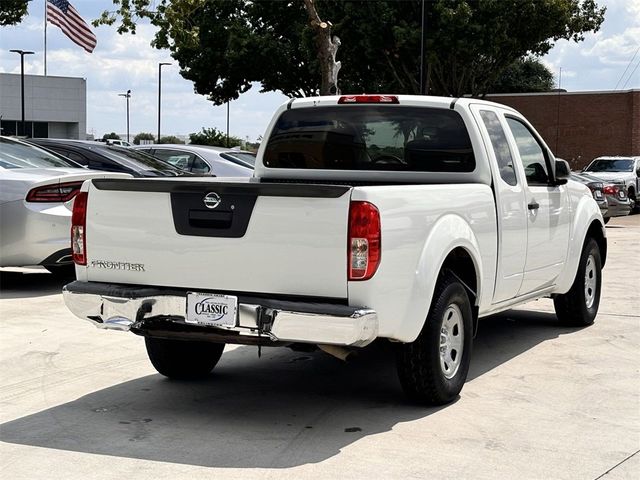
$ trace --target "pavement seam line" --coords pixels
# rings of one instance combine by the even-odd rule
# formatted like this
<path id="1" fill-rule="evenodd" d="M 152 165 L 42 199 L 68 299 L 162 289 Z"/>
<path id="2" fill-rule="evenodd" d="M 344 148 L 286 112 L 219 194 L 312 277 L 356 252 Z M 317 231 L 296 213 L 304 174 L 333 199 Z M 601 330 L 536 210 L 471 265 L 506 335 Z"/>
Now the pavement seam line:
<path id="1" fill-rule="evenodd" d="M 598 480 L 602 478 L 606 475 L 625 462 L 630 459 L 637 454 L 640 453 L 639 449 L 621 461 L 599 476 L 594 479 L 594 480 Z"/>

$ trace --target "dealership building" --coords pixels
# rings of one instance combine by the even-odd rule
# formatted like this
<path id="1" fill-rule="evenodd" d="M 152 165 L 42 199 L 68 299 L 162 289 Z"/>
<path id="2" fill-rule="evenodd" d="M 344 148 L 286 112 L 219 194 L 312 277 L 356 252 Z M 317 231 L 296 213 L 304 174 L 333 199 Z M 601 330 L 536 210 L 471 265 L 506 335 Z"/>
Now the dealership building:
<path id="1" fill-rule="evenodd" d="M 82 78 L 33 75 L 25 75 L 25 119 L 26 135 L 31 137 L 81 139 L 86 138 L 86 80 Z M 0 126 L 2 135 L 18 135 L 22 116 L 21 109 L 21 79 L 19 74 L 0 73 Z"/>

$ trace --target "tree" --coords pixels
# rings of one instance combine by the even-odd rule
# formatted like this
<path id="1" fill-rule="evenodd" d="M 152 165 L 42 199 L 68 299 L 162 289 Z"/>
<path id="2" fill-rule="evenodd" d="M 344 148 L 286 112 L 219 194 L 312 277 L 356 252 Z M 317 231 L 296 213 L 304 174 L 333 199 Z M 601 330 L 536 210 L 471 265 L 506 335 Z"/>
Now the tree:
<path id="1" fill-rule="evenodd" d="M 527 57 L 518 60 L 507 67 L 499 78 L 493 84 L 490 89 L 490 93 L 514 93 L 537 92 L 546 92 L 551 91 L 554 87 L 554 80 L 553 73 L 543 64 L 538 59 Z"/>
<path id="2" fill-rule="evenodd" d="M 15 25 L 21 22 L 27 14 L 28 6 L 27 0 L 2 0 L 0 3 L 0 26 L 4 26 Z"/>
<path id="3" fill-rule="evenodd" d="M 141 142 L 141 140 L 155 141 L 155 136 L 151 133 L 143 132 L 136 134 L 133 140 L 133 144 L 139 145 Z"/>
<path id="4" fill-rule="evenodd" d="M 229 136 L 227 145 L 227 137 L 225 133 L 214 128 L 202 128 L 202 132 L 192 133 L 189 136 L 191 144 L 227 147 L 241 146 L 242 140 L 237 137 Z"/>
<path id="5" fill-rule="evenodd" d="M 170 135 L 171 136 L 167 136 L 161 137 L 159 143 L 162 144 L 184 144 L 185 142 L 176 136 Z"/>
<path id="6" fill-rule="evenodd" d="M 104 12 L 95 24 L 118 24 L 118 32 L 134 32 L 139 18 L 147 18 L 159 29 L 152 44 L 159 48 L 168 48 L 181 67 L 181 76 L 194 82 L 195 90 L 219 105 L 248 90 L 253 82 L 260 82 L 264 91 L 279 91 L 291 97 L 314 95 L 324 90 L 326 69 L 329 65 L 326 54 L 333 33 L 342 40 L 338 56 L 342 64 L 338 86 L 345 92 L 420 93 L 421 0 L 403 1 L 293 0 L 289 1 L 211 0 L 157 0 L 152 4 L 150 0 L 115 0 L 116 12 Z M 488 92 L 506 68 L 523 56 L 546 54 L 558 39 L 581 41 L 586 32 L 598 30 L 604 18 L 605 9 L 598 6 L 594 0 L 428 0 L 426 43 L 429 93 L 456 96 L 467 94 L 478 96 Z M 327 23 L 321 42 L 318 23 Z M 317 18 L 310 12 L 309 3 L 314 7 Z"/>
<path id="7" fill-rule="evenodd" d="M 106 141 L 106 140 L 113 139 L 121 139 L 121 137 L 114 132 L 113 132 L 102 135 L 104 136 L 101 138 Z"/>

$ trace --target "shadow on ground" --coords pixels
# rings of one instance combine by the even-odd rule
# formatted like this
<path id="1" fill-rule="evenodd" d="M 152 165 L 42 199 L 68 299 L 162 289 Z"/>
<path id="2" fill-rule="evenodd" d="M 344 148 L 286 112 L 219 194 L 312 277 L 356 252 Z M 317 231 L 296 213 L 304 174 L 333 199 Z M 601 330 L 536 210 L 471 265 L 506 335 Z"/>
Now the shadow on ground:
<path id="1" fill-rule="evenodd" d="M 281 468 L 320 462 L 337 454 L 342 448 L 367 436 L 391 430 L 397 424 L 437 414 L 439 409 L 406 404 L 397 381 L 390 344 L 381 342 L 363 352 L 352 362 L 345 364 L 322 353 L 301 353 L 283 349 L 263 349 L 262 358 L 258 359 L 256 347 L 241 347 L 226 353 L 212 376 L 206 381 L 191 383 L 169 381 L 158 375 L 151 375 L 88 394 L 74 401 L 0 425 L 0 440 L 11 443 L 88 453 L 210 467 L 261 468 Z M 545 341 L 573 331 L 559 326 L 553 314 L 527 311 L 511 311 L 482 321 L 478 335 L 469 381 L 487 372 Z"/>
<path id="2" fill-rule="evenodd" d="M 73 281 L 73 278 L 66 276 L 52 274 L 44 270 L 37 270 L 21 272 L 8 271 L 4 270 L 0 272 L 0 299 L 32 298 L 57 294 L 61 292 L 64 285 Z"/>

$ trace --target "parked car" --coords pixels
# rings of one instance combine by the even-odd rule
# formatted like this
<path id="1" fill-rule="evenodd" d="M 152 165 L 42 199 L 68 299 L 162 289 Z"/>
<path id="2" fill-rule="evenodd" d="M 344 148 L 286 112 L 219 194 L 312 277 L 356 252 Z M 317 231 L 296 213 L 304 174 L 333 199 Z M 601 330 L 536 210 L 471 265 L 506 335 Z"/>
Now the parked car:
<path id="1" fill-rule="evenodd" d="M 36 138 L 28 141 L 32 143 L 47 149 L 72 160 L 91 169 L 105 171 L 127 173 L 135 177 L 156 177 L 185 175 L 189 174 L 168 163 L 146 154 L 127 147 L 123 147 L 100 142 L 62 139 Z"/>
<path id="2" fill-rule="evenodd" d="M 596 201 L 600 207 L 603 214 L 605 225 L 613 217 L 624 216 L 628 215 L 632 210 L 631 203 L 626 194 L 623 182 L 607 181 L 586 173 L 572 173 L 571 178 L 585 184 L 592 192 Z"/>
<path id="3" fill-rule="evenodd" d="M 107 144 L 112 145 L 127 147 L 131 147 L 133 145 L 127 141 L 119 139 L 98 139 L 94 141 L 102 142 Z"/>
<path id="4" fill-rule="evenodd" d="M 604 182 L 603 191 L 607 200 L 608 208 L 608 215 L 604 219 L 607 224 L 610 218 L 629 215 L 633 209 L 633 204 L 625 192 L 625 186 L 622 181 L 616 182 L 608 181 Z"/>
<path id="5" fill-rule="evenodd" d="M 544 297 L 552 297 L 558 319 L 566 325 L 589 326 L 597 316 L 607 249 L 606 233 L 599 208 L 587 186 L 570 180 L 569 164 L 555 159 L 542 138 L 522 115 L 506 106 L 477 99 L 402 95 L 345 95 L 290 100 L 275 112 L 256 162 L 255 178 L 229 183 L 218 179 L 148 180 L 95 180 L 84 185 L 75 208 L 72 232 L 77 280 L 63 288 L 65 303 L 74 314 L 101 328 L 130 331 L 144 337 L 150 361 L 159 373 L 171 378 L 196 378 L 208 375 L 221 357 L 226 343 L 265 346 L 316 347 L 341 357 L 378 339 L 392 341 L 401 386 L 412 400 L 432 405 L 454 401 L 466 381 L 478 319 Z"/>
<path id="6" fill-rule="evenodd" d="M 110 174 L 86 169 L 74 162 L 22 141 L 0 136 L 0 267 L 41 265 L 53 272 L 61 272 L 67 269 L 72 272 L 72 263 L 69 233 L 71 226 L 71 206 L 84 180 L 109 177 L 130 178 L 128 174 Z"/>
<path id="7" fill-rule="evenodd" d="M 571 179 L 587 186 L 592 193 L 594 199 L 598 205 L 606 224 L 607 223 L 609 216 L 607 199 L 603 191 L 604 183 L 601 179 L 584 174 L 572 173 L 571 175 Z"/>
<path id="8" fill-rule="evenodd" d="M 184 170 L 201 175 L 213 175 L 221 177 L 248 177 L 253 175 L 255 160 L 255 155 L 249 152 L 218 147 L 195 145 L 163 144 L 156 145 L 144 145 L 132 147 L 136 150 L 145 152 Z"/>
<path id="9" fill-rule="evenodd" d="M 622 182 L 623 188 L 631 203 L 632 210 L 638 210 L 640 207 L 640 156 L 602 156 L 593 160 L 583 171 L 605 180 Z"/>

